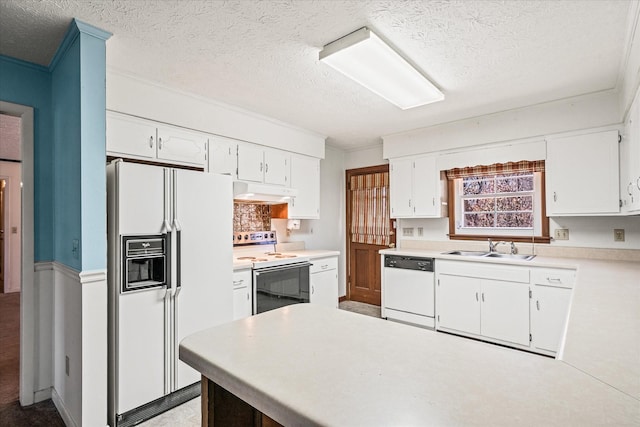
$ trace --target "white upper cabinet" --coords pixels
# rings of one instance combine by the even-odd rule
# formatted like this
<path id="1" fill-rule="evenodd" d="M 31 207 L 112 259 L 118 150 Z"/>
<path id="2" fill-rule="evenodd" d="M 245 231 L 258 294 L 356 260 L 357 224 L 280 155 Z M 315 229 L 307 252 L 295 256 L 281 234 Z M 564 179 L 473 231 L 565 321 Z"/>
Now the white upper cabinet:
<path id="1" fill-rule="evenodd" d="M 289 202 L 288 211 L 288 217 L 295 219 L 318 219 L 320 214 L 320 159 L 296 154 L 292 154 L 291 159 L 291 187 L 298 191 L 298 195 Z"/>
<path id="2" fill-rule="evenodd" d="M 118 157 L 121 156 L 125 157 L 132 156 L 139 158 L 151 160 L 156 158 L 156 139 L 157 135 L 155 123 L 133 117 L 111 112 L 107 112 L 106 132 L 107 140 L 107 154 Z"/>
<path id="3" fill-rule="evenodd" d="M 170 126 L 163 125 L 157 127 L 157 159 L 162 160 L 203 167 L 207 166 L 207 149 L 208 135 L 201 133 L 187 130 Z"/>
<path id="4" fill-rule="evenodd" d="M 209 136 L 209 172 L 214 173 L 230 175 L 235 178 L 236 176 L 238 141 L 233 139 L 220 136 Z"/>
<path id="5" fill-rule="evenodd" d="M 237 164 L 238 180 L 264 183 L 269 184 L 287 186 L 289 185 L 290 164 L 290 154 L 281 150 L 271 149 L 257 145 L 248 143 L 239 143 Z"/>
<path id="6" fill-rule="evenodd" d="M 556 138 L 548 138 L 547 143 L 546 176 L 546 207 L 548 216 L 597 215 L 616 214 L 620 212 L 618 146 L 618 130 L 610 130 Z"/>
<path id="7" fill-rule="evenodd" d="M 620 145 L 620 194 L 622 202 L 622 212 L 636 214 L 640 212 L 640 102 L 636 96 L 625 122 L 625 134 Z"/>
<path id="8" fill-rule="evenodd" d="M 111 156 L 151 161 L 156 161 L 169 164 L 176 164 L 206 168 L 207 164 L 207 155 L 208 135 L 176 127 L 157 123 L 152 121 L 113 112 L 107 112 L 107 154 Z"/>
<path id="9" fill-rule="evenodd" d="M 290 153 L 284 151 L 273 149 L 265 149 L 264 154 L 264 161 L 265 165 L 264 170 L 264 183 L 269 184 L 287 186 L 289 185 L 290 177 Z"/>
<path id="10" fill-rule="evenodd" d="M 425 156 L 414 158 L 390 159 L 390 205 L 392 218 L 426 218 L 447 216 L 442 207 L 443 197 L 445 193 L 442 184 L 440 171 L 436 168 L 436 156 Z"/>

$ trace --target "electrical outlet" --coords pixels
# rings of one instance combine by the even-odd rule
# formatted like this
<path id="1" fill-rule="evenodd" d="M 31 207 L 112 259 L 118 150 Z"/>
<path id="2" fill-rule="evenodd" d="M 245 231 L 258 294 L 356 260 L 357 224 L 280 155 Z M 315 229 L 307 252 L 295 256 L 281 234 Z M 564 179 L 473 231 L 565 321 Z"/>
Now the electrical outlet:
<path id="1" fill-rule="evenodd" d="M 614 229 L 614 241 L 619 242 L 624 242 L 625 240 L 625 230 L 623 229 Z"/>
<path id="2" fill-rule="evenodd" d="M 69 376 L 70 368 L 70 364 L 69 357 L 67 354 L 65 357 L 65 371 L 67 376 Z"/>
<path id="3" fill-rule="evenodd" d="M 555 229 L 554 235 L 554 239 L 557 240 L 569 240 L 569 229 L 563 228 L 561 229 Z"/>
<path id="4" fill-rule="evenodd" d="M 410 227 L 403 227 L 402 229 L 404 238 L 405 237 L 412 237 L 414 234 L 414 228 Z"/>
<path id="5" fill-rule="evenodd" d="M 424 235 L 423 231 L 423 227 L 418 227 L 417 230 L 418 236 L 421 237 Z"/>

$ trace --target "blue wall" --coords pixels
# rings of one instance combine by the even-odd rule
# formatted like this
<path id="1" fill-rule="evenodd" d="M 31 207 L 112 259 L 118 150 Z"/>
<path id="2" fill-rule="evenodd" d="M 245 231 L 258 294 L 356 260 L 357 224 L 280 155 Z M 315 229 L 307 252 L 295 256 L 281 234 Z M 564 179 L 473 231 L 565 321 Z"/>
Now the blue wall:
<path id="1" fill-rule="evenodd" d="M 105 41 L 111 34 L 81 22 L 73 20 L 49 67 L 43 67 L 0 55 L 0 100 L 34 107 L 34 183 L 35 261 L 57 261 L 79 271 L 106 269 L 106 124 L 106 52 Z"/>
<path id="2" fill-rule="evenodd" d="M 53 248 L 54 237 L 53 230 L 53 154 L 51 88 L 51 77 L 47 68 L 0 55 L 0 100 L 32 107 L 34 112 L 34 213 L 35 251 L 34 255 L 35 261 L 54 261 Z"/>

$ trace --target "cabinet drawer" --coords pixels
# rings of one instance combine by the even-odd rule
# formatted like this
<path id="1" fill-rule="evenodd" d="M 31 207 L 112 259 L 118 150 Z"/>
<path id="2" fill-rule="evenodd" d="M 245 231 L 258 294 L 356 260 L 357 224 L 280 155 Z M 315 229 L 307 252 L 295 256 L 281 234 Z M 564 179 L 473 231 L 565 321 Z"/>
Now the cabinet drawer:
<path id="1" fill-rule="evenodd" d="M 529 273 L 529 268 L 517 266 L 507 266 L 488 263 L 483 263 L 463 261 L 436 260 L 436 272 L 441 273 L 458 276 L 472 277 L 476 278 L 494 280 L 524 283 L 529 283 L 530 276 Z"/>
<path id="2" fill-rule="evenodd" d="M 312 274 L 324 271 L 333 270 L 337 269 L 338 262 L 337 257 L 331 257 L 327 258 L 323 258 L 311 260 L 312 265 L 310 268 L 310 273 Z"/>
<path id="3" fill-rule="evenodd" d="M 532 269 L 532 284 L 572 288 L 575 281 L 575 277 L 576 271 L 569 269 Z"/>
<path id="4" fill-rule="evenodd" d="M 241 270 L 233 273 L 233 288 L 240 288 L 244 287 L 251 286 L 252 280 L 251 270 Z"/>

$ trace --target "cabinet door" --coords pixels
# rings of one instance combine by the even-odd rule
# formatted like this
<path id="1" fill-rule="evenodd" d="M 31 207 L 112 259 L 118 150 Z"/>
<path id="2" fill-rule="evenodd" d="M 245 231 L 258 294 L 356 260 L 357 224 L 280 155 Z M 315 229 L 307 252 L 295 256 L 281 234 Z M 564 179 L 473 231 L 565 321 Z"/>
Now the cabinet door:
<path id="1" fill-rule="evenodd" d="M 233 320 L 237 320 L 251 316 L 251 293 L 249 287 L 242 287 L 238 288 L 234 288 L 233 293 Z"/>
<path id="2" fill-rule="evenodd" d="M 278 150 L 271 150 L 267 149 L 264 153 L 264 182 L 268 184 L 280 185 L 284 186 L 289 185 L 290 165 L 290 154 L 286 152 Z"/>
<path id="3" fill-rule="evenodd" d="M 390 165 L 390 190 L 389 190 L 391 214 L 391 218 L 412 217 L 414 212 L 412 204 L 412 188 L 413 160 L 408 159 L 402 160 L 393 160 Z"/>
<path id="4" fill-rule="evenodd" d="M 247 317 L 252 315 L 252 305 L 251 270 L 241 270 L 233 273 L 233 319 L 235 320 Z"/>
<path id="5" fill-rule="evenodd" d="M 337 270 L 326 270 L 319 272 L 310 275 L 311 281 L 310 303 L 318 304 L 333 308 L 338 308 L 338 283 Z"/>
<path id="6" fill-rule="evenodd" d="M 320 197 L 320 159 L 304 156 L 293 155 L 291 159 L 291 187 L 298 190 L 298 196 L 291 200 L 288 207 L 289 218 L 296 219 L 319 219 Z"/>
<path id="7" fill-rule="evenodd" d="M 238 180 L 258 182 L 263 182 L 264 172 L 264 153 L 262 147 L 246 143 L 242 143 L 238 145 L 238 153 L 237 164 Z"/>
<path id="8" fill-rule="evenodd" d="M 218 136 L 209 136 L 209 172 L 213 173 L 226 174 L 235 177 L 237 165 L 237 141 L 232 139 Z"/>
<path id="9" fill-rule="evenodd" d="M 155 124 L 145 120 L 110 112 L 108 112 L 106 126 L 106 150 L 109 155 L 126 157 L 130 156 L 147 159 L 154 159 L 156 155 L 156 128 Z"/>
<path id="10" fill-rule="evenodd" d="M 200 167 L 207 167 L 207 147 L 208 139 L 206 134 L 190 131 L 183 129 L 167 126 L 158 127 L 157 159 L 166 160 L 174 163 L 178 163 Z"/>
<path id="11" fill-rule="evenodd" d="M 528 346 L 530 329 L 529 318 L 529 285 L 521 283 L 489 280 L 482 280 L 481 287 L 481 334 L 488 337 Z"/>
<path id="12" fill-rule="evenodd" d="M 567 318 L 572 289 L 539 285 L 534 285 L 534 305 L 532 308 L 532 330 L 533 344 L 535 348 L 555 352 L 557 352 L 564 329 Z"/>
<path id="13" fill-rule="evenodd" d="M 603 214 L 619 212 L 619 191 L 618 132 L 614 130 L 552 139 L 547 141 L 547 158 L 546 162 L 547 172 L 547 212 L 548 216 L 561 215 Z"/>
<path id="14" fill-rule="evenodd" d="M 480 279 L 452 275 L 440 274 L 438 278 L 436 310 L 438 328 L 450 329 L 475 334 L 480 334 Z"/>
<path id="15" fill-rule="evenodd" d="M 439 171 L 436 170 L 436 157 L 423 157 L 415 159 L 413 170 L 413 182 L 412 180 L 414 213 L 416 217 L 432 217 L 439 216 L 440 205 L 440 201 L 438 193 L 439 183 Z"/>
<path id="16" fill-rule="evenodd" d="M 620 146 L 620 192 L 623 203 L 623 209 L 628 212 L 635 212 L 640 210 L 640 102 L 637 95 L 629 112 L 625 127 L 626 134 Z"/>

